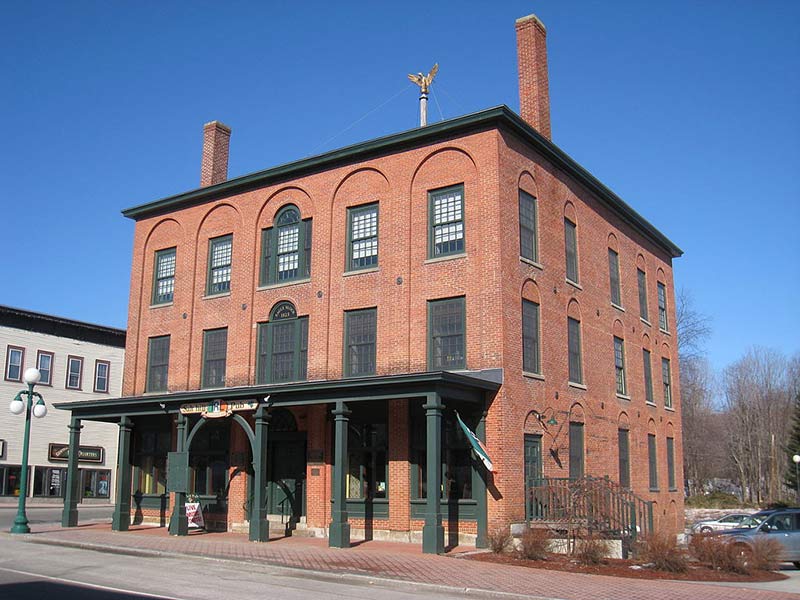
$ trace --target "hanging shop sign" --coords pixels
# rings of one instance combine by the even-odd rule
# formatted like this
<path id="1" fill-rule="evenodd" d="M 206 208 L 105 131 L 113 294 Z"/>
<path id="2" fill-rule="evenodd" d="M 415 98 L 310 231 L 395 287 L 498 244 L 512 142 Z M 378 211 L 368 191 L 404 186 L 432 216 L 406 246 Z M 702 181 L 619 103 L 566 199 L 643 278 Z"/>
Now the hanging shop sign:
<path id="1" fill-rule="evenodd" d="M 205 418 L 218 418 L 230 416 L 233 412 L 246 411 L 252 411 L 257 409 L 259 404 L 257 400 L 252 400 L 228 402 L 221 400 L 213 400 L 208 402 L 185 404 L 180 407 L 180 412 L 185 415 L 194 414 L 199 414 Z"/>
<path id="2" fill-rule="evenodd" d="M 79 451 L 78 460 L 81 462 L 100 463 L 104 463 L 104 448 L 91 446 L 79 446 Z M 49 446 L 48 456 L 50 461 L 68 461 L 69 457 L 69 444 L 62 444 L 50 443 Z"/>

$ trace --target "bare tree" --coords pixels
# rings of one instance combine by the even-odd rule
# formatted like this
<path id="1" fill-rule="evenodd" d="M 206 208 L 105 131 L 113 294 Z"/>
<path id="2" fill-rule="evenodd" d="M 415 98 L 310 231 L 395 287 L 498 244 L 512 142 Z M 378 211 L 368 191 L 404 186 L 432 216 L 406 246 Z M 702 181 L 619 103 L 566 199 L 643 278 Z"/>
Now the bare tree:
<path id="1" fill-rule="evenodd" d="M 691 292 L 681 287 L 676 296 L 676 325 L 680 359 L 682 364 L 684 360 L 704 356 L 704 346 L 711 333 L 711 317 L 696 310 Z"/>
<path id="2" fill-rule="evenodd" d="M 678 291 L 676 298 L 676 326 L 679 350 L 680 370 L 684 473 L 688 490 L 690 495 L 699 494 L 709 480 L 718 475 L 719 462 L 716 458 L 718 448 L 708 443 L 709 429 L 717 424 L 713 409 L 714 378 L 710 367 L 704 356 L 704 345 L 711 333 L 710 318 L 695 309 L 691 294 L 683 288 Z"/>
<path id="3" fill-rule="evenodd" d="M 790 379 L 790 363 L 784 355 L 776 351 L 763 348 L 752 348 L 740 359 L 728 367 L 723 374 L 724 401 L 727 414 L 727 447 L 743 489 L 743 496 L 753 502 L 776 501 L 781 494 L 780 482 L 783 471 L 778 458 L 781 449 L 787 445 L 793 406 L 792 383 Z"/>
<path id="4" fill-rule="evenodd" d="M 707 360 L 701 357 L 685 359 L 681 366 L 681 406 L 682 416 L 684 473 L 689 495 L 695 495 L 701 493 L 708 482 L 714 478 L 723 476 L 726 467 L 725 452 L 721 444 L 708 443 L 710 439 L 720 439 L 720 435 L 724 434 L 722 416 L 714 410 L 712 401 L 716 385 L 714 376 Z"/>

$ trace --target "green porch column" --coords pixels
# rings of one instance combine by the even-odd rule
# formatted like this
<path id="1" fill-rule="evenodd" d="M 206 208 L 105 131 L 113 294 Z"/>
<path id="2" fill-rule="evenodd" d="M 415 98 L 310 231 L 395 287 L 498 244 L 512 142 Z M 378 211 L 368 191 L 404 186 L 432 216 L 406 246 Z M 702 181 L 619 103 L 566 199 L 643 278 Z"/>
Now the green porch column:
<path id="1" fill-rule="evenodd" d="M 186 501 L 186 492 L 175 492 L 175 505 L 172 512 L 169 525 L 169 532 L 171 535 L 184 536 L 188 535 L 188 520 L 185 507 Z M 185 415 L 179 413 L 177 419 L 177 430 L 176 451 L 181 452 L 186 451 L 186 433 L 187 419 Z"/>
<path id="2" fill-rule="evenodd" d="M 78 465 L 80 440 L 81 421 L 73 416 L 70 421 L 69 430 L 69 449 L 66 488 L 66 492 L 62 515 L 62 527 L 76 527 L 78 524 L 78 513 L 77 506 L 79 498 L 79 469 Z"/>
<path id="3" fill-rule="evenodd" d="M 117 480 L 115 508 L 112 520 L 112 531 L 128 531 L 130 523 L 131 495 L 131 469 L 130 460 L 131 442 L 132 422 L 129 416 L 122 416 L 119 425 L 118 459 L 117 466 Z"/>
<path id="4" fill-rule="evenodd" d="M 346 508 L 346 480 L 348 453 L 348 425 L 350 412 L 344 402 L 338 401 L 333 412 L 335 419 L 334 465 L 333 480 L 334 485 L 333 494 L 333 506 L 332 519 L 329 529 L 329 547 L 344 548 L 350 548 L 350 525 L 348 521 L 348 514 Z"/>
<path id="5" fill-rule="evenodd" d="M 271 416 L 267 411 L 266 405 L 261 404 L 255 414 L 255 445 L 253 453 L 253 467 L 254 475 L 252 501 L 250 509 L 249 540 L 256 542 L 269 542 L 269 522 L 267 516 L 266 499 L 268 431 Z"/>
<path id="6" fill-rule="evenodd" d="M 490 476 L 482 462 L 476 458 L 473 461 L 472 482 L 474 498 L 476 499 L 477 534 L 476 539 L 476 548 L 488 548 L 488 514 L 487 481 Z M 483 412 L 476 428 L 475 434 L 484 444 L 486 440 L 486 417 L 487 413 Z"/>
<path id="7" fill-rule="evenodd" d="M 427 394 L 427 402 L 422 408 L 426 410 L 427 439 L 426 449 L 427 453 L 427 496 L 425 520 L 423 528 L 423 553 L 429 553 L 440 554 L 444 552 L 444 530 L 442 524 L 441 502 L 442 484 L 442 474 L 441 433 L 443 406 L 439 392 Z"/>

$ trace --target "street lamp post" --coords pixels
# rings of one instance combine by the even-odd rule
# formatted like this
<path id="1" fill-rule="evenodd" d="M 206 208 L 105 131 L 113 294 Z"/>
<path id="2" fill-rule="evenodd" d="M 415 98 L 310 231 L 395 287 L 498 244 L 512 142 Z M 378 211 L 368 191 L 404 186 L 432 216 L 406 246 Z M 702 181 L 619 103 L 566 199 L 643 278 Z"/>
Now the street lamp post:
<path id="1" fill-rule="evenodd" d="M 795 454 L 791 457 L 795 465 L 796 485 L 796 503 L 800 506 L 800 454 Z"/>
<path id="2" fill-rule="evenodd" d="M 11 413 L 17 415 L 25 411 L 25 425 L 23 443 L 18 510 L 13 527 L 9 530 L 13 534 L 31 533 L 26 513 L 26 496 L 28 484 L 28 461 L 31 413 L 38 418 L 44 417 L 47 413 L 47 408 L 41 395 L 34 391 L 34 386 L 40 381 L 41 375 L 37 368 L 29 368 L 24 372 L 23 379 L 29 389 L 18 392 L 9 407 Z M 33 401 L 34 397 L 39 399 L 34 406 Z"/>

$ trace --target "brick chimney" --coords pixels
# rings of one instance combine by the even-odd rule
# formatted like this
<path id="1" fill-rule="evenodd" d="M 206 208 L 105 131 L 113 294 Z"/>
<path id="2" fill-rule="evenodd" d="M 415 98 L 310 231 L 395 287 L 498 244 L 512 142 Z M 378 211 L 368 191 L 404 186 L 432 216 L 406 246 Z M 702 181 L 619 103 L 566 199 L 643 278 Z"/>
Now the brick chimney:
<path id="1" fill-rule="evenodd" d="M 516 20 L 519 81 L 520 116 L 546 138 L 551 139 L 549 92 L 545 26 L 534 14 Z"/>
<path id="2" fill-rule="evenodd" d="M 212 121 L 204 125 L 204 132 L 200 186 L 204 187 L 221 183 L 227 179 L 229 152 L 229 145 L 231 129 L 219 121 Z"/>

